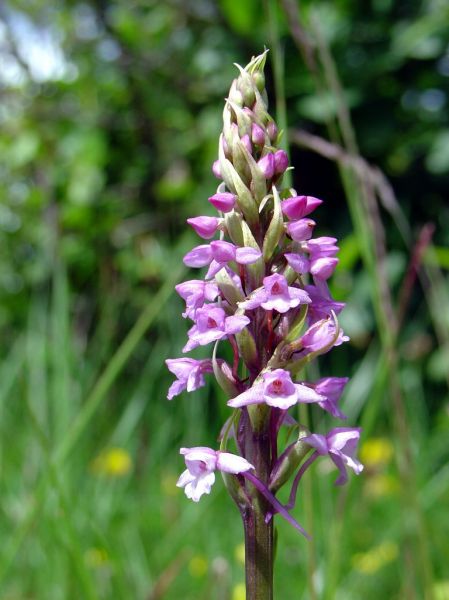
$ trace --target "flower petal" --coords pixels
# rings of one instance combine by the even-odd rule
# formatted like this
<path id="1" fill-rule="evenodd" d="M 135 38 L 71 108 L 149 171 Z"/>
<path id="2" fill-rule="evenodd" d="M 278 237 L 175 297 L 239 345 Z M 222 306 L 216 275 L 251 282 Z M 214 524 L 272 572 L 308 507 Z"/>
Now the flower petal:
<path id="1" fill-rule="evenodd" d="M 297 394 L 297 401 L 301 403 L 308 403 L 321 402 L 325 400 L 326 398 L 311 388 L 301 383 L 295 384 Z"/>
<path id="2" fill-rule="evenodd" d="M 326 455 L 329 451 L 327 442 L 326 437 L 320 434 L 311 434 L 311 435 L 301 438 L 301 441 L 306 443 L 311 446 L 315 448 L 320 455 Z"/>
<path id="3" fill-rule="evenodd" d="M 218 451 L 217 454 L 217 469 L 224 472 L 235 474 L 239 474 L 254 468 L 255 467 L 244 458 L 230 453 Z"/>
<path id="4" fill-rule="evenodd" d="M 298 254 L 288 253 L 284 255 L 288 263 L 295 272 L 302 274 L 309 272 L 310 266 L 310 262 L 305 256 Z"/>
<path id="5" fill-rule="evenodd" d="M 262 255 L 261 251 L 251 247 L 240 247 L 236 249 L 236 262 L 240 264 L 251 264 L 257 261 Z"/>
<path id="6" fill-rule="evenodd" d="M 186 266 L 196 268 L 200 268 L 207 265 L 211 262 L 212 258 L 212 254 L 211 250 L 210 245 L 201 245 L 194 248 L 189 252 L 185 255 L 183 261 Z"/>
<path id="7" fill-rule="evenodd" d="M 252 404 L 259 404 L 264 403 L 263 384 L 259 384 L 254 386 L 232 399 L 227 402 L 228 406 L 238 408 Z"/>
<path id="8" fill-rule="evenodd" d="M 212 471 L 188 483 L 185 487 L 185 493 L 187 497 L 195 502 L 199 501 L 202 495 L 206 494 L 210 494 L 211 488 L 215 481 L 215 475 Z"/>
<path id="9" fill-rule="evenodd" d="M 234 334 L 239 332 L 250 323 L 250 319 L 243 315 L 236 315 L 225 318 L 225 334 Z"/>

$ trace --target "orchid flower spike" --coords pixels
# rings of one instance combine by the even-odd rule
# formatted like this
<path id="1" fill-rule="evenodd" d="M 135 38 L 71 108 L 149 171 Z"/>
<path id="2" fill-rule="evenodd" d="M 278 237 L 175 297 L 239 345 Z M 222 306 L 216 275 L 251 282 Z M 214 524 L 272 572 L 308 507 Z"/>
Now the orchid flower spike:
<path id="1" fill-rule="evenodd" d="M 185 354 L 196 349 L 207 353 L 198 358 L 190 357 L 166 359 L 167 368 L 175 375 L 167 395 L 169 400 L 185 391 L 192 392 L 204 386 L 207 378 L 214 378 L 225 395 L 229 413 L 221 430 L 219 450 L 203 447 L 180 448 L 187 467 L 176 484 L 195 502 L 211 491 L 217 469 L 222 472 L 224 484 L 242 514 L 249 555 L 256 547 L 272 547 L 272 517 L 279 514 L 301 533 L 307 535 L 290 513 L 302 475 L 316 459 L 328 455 L 339 470 L 338 486 L 347 481 L 349 468 L 359 475 L 364 466 L 354 457 L 361 429 L 337 427 L 325 434 L 310 431 L 288 411 L 298 404 L 308 403 L 312 412 L 324 411 L 337 420 L 346 418 L 339 406 L 348 377 L 323 376 L 316 381 L 308 381 L 304 374 L 305 366 L 349 340 L 337 320 L 345 304 L 332 298 L 328 282 L 338 265 L 338 246 L 335 237 L 319 236 L 322 200 L 285 186 L 283 180 L 286 170 L 291 168 L 288 155 L 279 145 L 280 133 L 268 110 L 264 71 L 267 51 L 251 60 L 245 68 L 240 67 L 227 96 L 223 112 L 223 128 L 217 144 L 217 154 L 212 170 L 219 182 L 216 192 L 212 190 L 205 206 L 218 212 L 212 216 L 194 216 L 186 221 L 205 242 L 185 253 L 183 260 L 186 267 L 203 270 L 197 278 L 179 283 L 175 289 L 185 303 L 184 316 L 192 321 L 183 350 Z M 276 498 L 279 488 L 288 484 L 290 488 L 289 502 L 285 505 Z M 298 436 L 287 444 L 279 432 L 287 424 Z M 214 342 L 209 356 L 205 347 Z M 323 419 L 313 418 L 312 423 L 321 423 Z"/>

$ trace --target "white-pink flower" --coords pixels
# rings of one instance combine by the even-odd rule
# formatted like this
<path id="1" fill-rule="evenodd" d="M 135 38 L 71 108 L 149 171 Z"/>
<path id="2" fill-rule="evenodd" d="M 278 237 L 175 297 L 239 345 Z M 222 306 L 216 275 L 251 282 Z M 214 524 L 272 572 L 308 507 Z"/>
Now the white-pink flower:
<path id="1" fill-rule="evenodd" d="M 304 290 L 290 286 L 289 287 L 286 279 L 283 275 L 275 273 L 274 275 L 268 276 L 263 279 L 263 286 L 251 294 L 249 299 L 239 303 L 239 307 L 249 310 L 257 308 L 260 306 L 266 310 L 275 310 L 281 313 L 287 312 L 290 308 L 294 308 L 301 304 L 309 304 L 311 301 L 309 295 Z"/>
<path id="2" fill-rule="evenodd" d="M 347 480 L 347 476 L 346 467 L 350 467 L 357 475 L 361 473 L 363 469 L 363 465 L 355 458 L 355 453 L 360 436 L 361 428 L 333 428 L 326 436 L 318 434 L 312 434 L 306 437 L 302 438 L 302 441 L 315 448 L 319 455 L 324 455 L 328 454 L 339 470 L 340 474 L 335 485 L 343 485 Z"/>
<path id="3" fill-rule="evenodd" d="M 228 401 L 228 405 L 235 408 L 240 408 L 248 405 L 265 403 L 270 406 L 286 410 L 297 403 L 325 402 L 326 398 L 311 388 L 301 383 L 294 383 L 289 372 L 282 369 L 274 369 L 276 370 L 266 372 L 262 375 L 263 381 L 254 385 L 249 389 L 232 399 Z"/>
<path id="4" fill-rule="evenodd" d="M 206 275 L 206 279 L 210 279 L 219 271 L 230 262 L 234 261 L 242 265 L 251 264 L 257 261 L 262 255 L 260 250 L 250 247 L 238 247 L 231 243 L 221 240 L 217 240 L 207 244 L 197 246 L 185 255 L 183 260 L 185 265 L 194 268 L 200 268 L 209 265 L 209 269 Z"/>
<path id="5" fill-rule="evenodd" d="M 193 391 L 205 385 L 204 373 L 213 373 L 212 361 L 209 359 L 198 360 L 190 358 L 180 358 L 176 359 L 166 359 L 166 364 L 168 368 L 177 378 L 175 382 L 170 386 L 167 397 L 170 401 L 175 396 L 186 390 L 189 392 Z"/>
<path id="6" fill-rule="evenodd" d="M 203 494 L 209 494 L 212 486 L 215 481 L 215 470 L 235 474 L 242 473 L 254 469 L 254 466 L 245 459 L 241 457 L 227 452 L 217 451 L 207 447 L 195 447 L 191 448 L 180 448 L 180 454 L 184 455 L 187 469 L 180 476 L 177 483 L 177 487 L 183 487 L 187 497 L 197 503 Z"/>
<path id="7" fill-rule="evenodd" d="M 221 307 L 214 305 L 205 305 L 204 307 L 197 309 L 195 316 L 196 320 L 195 325 L 190 328 L 188 332 L 189 339 L 187 343 L 183 348 L 183 352 L 187 352 L 195 348 L 200 345 L 206 345 L 210 343 L 238 333 L 250 323 L 250 319 L 243 315 L 238 315 L 226 316 L 225 312 Z"/>

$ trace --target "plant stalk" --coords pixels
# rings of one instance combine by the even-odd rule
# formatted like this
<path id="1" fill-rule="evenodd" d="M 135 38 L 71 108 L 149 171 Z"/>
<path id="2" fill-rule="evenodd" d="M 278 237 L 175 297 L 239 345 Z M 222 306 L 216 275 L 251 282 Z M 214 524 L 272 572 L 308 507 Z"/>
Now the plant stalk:
<path id="1" fill-rule="evenodd" d="M 243 514 L 243 518 L 245 537 L 245 564 L 246 586 L 246 600 L 273 600 L 273 518 L 267 524 L 265 521 L 264 512 L 256 506 L 246 509 Z"/>
<path id="2" fill-rule="evenodd" d="M 246 600 L 273 600 L 273 567 L 274 555 L 273 532 L 273 518 L 266 524 L 265 515 L 269 509 L 265 499 L 254 486 L 250 485 L 251 504 L 243 507 L 241 511 L 244 528 L 245 548 Z M 266 483 L 269 475 L 271 453 L 268 431 L 265 427 L 263 432 L 255 432 L 249 426 L 246 442 L 246 457 L 254 466 L 260 480 Z"/>

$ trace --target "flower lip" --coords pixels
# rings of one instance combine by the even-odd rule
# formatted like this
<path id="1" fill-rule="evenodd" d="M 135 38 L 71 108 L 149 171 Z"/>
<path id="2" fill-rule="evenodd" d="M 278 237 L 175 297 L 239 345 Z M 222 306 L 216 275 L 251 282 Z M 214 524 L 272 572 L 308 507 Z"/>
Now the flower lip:
<path id="1" fill-rule="evenodd" d="M 225 318 L 225 313 L 223 309 L 219 307 L 207 307 L 206 309 L 202 309 L 198 310 L 197 326 L 200 331 L 205 331 L 214 328 L 223 327 Z"/>
<path id="2" fill-rule="evenodd" d="M 271 288 L 271 294 L 277 295 L 278 294 L 282 294 L 283 292 L 279 283 L 280 282 L 275 282 L 273 286 Z"/>
<path id="3" fill-rule="evenodd" d="M 243 315 L 235 315 L 227 317 L 225 311 L 220 307 L 216 305 L 207 305 L 196 310 L 196 322 L 188 332 L 189 339 L 183 349 L 185 353 L 201 345 L 206 345 L 211 342 L 223 339 L 231 335 L 239 332 L 247 326 L 250 321 L 249 318 Z"/>
<path id="4" fill-rule="evenodd" d="M 177 487 L 183 487 L 187 497 L 196 502 L 199 501 L 202 495 L 210 493 L 211 488 L 215 481 L 215 476 L 214 471 L 217 469 L 223 472 L 234 474 L 244 473 L 254 468 L 254 466 L 242 457 L 227 452 L 217 451 L 207 447 L 195 447 L 191 448 L 181 448 L 180 452 L 184 457 L 187 469 L 180 476 L 177 483 Z"/>
<path id="5" fill-rule="evenodd" d="M 248 405 L 265 403 L 270 406 L 286 410 L 295 404 L 300 403 L 304 403 L 321 402 L 327 400 L 324 396 L 302 383 L 294 383 L 289 372 L 283 369 L 276 369 L 272 371 L 267 371 L 263 373 L 261 381 L 236 397 L 228 401 L 228 405 L 235 408 L 240 408 Z"/>
<path id="6" fill-rule="evenodd" d="M 263 393 L 265 401 L 268 405 L 275 406 L 282 408 L 287 408 L 297 403 L 297 391 L 294 383 L 292 382 L 290 374 L 282 369 L 277 369 L 271 372 L 263 373 L 264 384 Z"/>
<path id="7" fill-rule="evenodd" d="M 256 290 L 252 293 L 248 300 L 239 303 L 240 307 L 246 310 L 251 310 L 260 306 L 266 310 L 275 310 L 281 313 L 287 312 L 290 308 L 294 308 L 301 304 L 307 304 L 311 302 L 309 295 L 302 289 L 288 286 L 288 282 L 284 276 L 275 272 L 274 274 L 263 279 L 263 287 Z"/>

